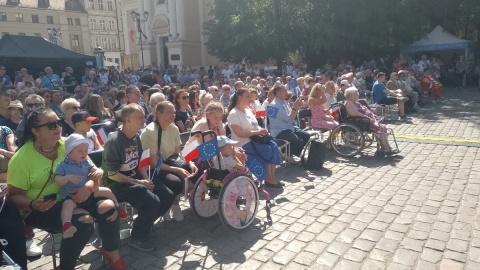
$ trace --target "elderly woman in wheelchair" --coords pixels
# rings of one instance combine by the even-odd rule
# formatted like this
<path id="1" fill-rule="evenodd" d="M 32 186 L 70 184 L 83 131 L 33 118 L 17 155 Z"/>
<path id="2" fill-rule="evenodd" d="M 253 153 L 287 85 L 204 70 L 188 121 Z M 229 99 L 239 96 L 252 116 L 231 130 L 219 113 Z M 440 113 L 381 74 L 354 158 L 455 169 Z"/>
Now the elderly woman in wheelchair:
<path id="1" fill-rule="evenodd" d="M 344 114 L 344 123 L 350 123 L 359 127 L 363 132 L 361 140 L 363 141 L 371 138 L 363 138 L 366 131 L 367 132 L 371 132 L 376 139 L 379 145 L 379 149 L 376 151 L 375 156 L 380 157 L 396 154 L 398 151 L 391 148 L 388 141 L 388 134 L 392 135 L 394 140 L 393 131 L 386 128 L 386 126 L 378 122 L 376 115 L 367 108 L 358 102 L 359 98 L 359 93 L 357 89 L 353 87 L 351 87 L 345 90 L 345 95 L 346 99 L 344 104 L 345 108 L 346 118 Z"/>

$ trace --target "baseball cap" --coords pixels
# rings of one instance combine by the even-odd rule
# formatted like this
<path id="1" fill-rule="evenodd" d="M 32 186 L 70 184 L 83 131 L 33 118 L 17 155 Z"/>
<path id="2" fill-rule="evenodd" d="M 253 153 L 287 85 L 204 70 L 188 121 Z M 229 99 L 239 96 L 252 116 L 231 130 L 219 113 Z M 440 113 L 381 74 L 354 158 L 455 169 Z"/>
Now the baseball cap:
<path id="1" fill-rule="evenodd" d="M 341 82 L 341 86 L 342 85 L 350 86 L 350 82 L 349 84 L 348 80 L 342 80 Z"/>
<path id="2" fill-rule="evenodd" d="M 99 121 L 99 118 L 97 117 L 90 116 L 90 114 L 86 111 L 81 111 L 73 114 L 71 119 L 73 124 L 75 124 L 82 121 L 87 121 L 92 122 Z"/>
<path id="3" fill-rule="evenodd" d="M 237 144 L 239 142 L 237 141 L 231 140 L 231 139 L 225 136 L 218 136 L 217 139 L 217 143 L 220 148 L 228 144 L 233 145 Z"/>
<path id="4" fill-rule="evenodd" d="M 77 133 L 72 133 L 65 141 L 65 157 L 77 146 L 85 143 L 89 145 L 89 147 L 93 147 L 93 142 L 89 139 L 84 138 L 83 136 Z"/>

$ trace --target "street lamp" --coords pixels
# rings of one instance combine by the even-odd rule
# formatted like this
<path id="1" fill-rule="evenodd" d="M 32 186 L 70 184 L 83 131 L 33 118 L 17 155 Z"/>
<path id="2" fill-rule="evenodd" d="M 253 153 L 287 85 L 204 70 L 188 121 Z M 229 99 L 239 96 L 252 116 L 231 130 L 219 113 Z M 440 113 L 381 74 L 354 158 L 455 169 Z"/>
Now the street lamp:
<path id="1" fill-rule="evenodd" d="M 62 35 L 63 29 L 59 28 L 48 28 L 47 31 L 49 35 L 49 40 L 56 45 L 58 45 L 57 42 L 59 41 L 63 41 L 58 37 Z"/>
<path id="2" fill-rule="evenodd" d="M 148 11 L 144 11 L 143 16 L 144 16 L 144 20 L 140 18 L 141 14 L 135 11 L 131 11 L 131 16 L 134 22 L 136 22 L 137 26 L 137 30 L 139 34 L 139 39 L 141 48 L 142 64 L 142 69 L 144 69 L 144 63 L 143 44 L 143 37 L 146 41 L 147 37 L 141 27 L 141 22 L 146 22 L 148 19 L 149 15 Z"/>

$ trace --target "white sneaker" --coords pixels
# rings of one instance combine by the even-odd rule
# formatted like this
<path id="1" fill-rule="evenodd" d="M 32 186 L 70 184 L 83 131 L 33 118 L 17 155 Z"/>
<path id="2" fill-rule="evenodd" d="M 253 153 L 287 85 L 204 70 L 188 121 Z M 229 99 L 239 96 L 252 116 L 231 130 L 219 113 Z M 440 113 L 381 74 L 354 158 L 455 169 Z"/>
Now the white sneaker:
<path id="1" fill-rule="evenodd" d="M 172 212 L 172 216 L 173 220 L 178 221 L 182 221 L 184 220 L 184 216 L 179 205 L 172 205 L 171 208 Z"/>
<path id="2" fill-rule="evenodd" d="M 299 162 L 297 161 L 292 157 L 294 156 L 290 156 L 288 158 L 288 162 L 291 164 L 295 164 Z"/>
<path id="3" fill-rule="evenodd" d="M 33 240 L 34 239 L 27 239 L 26 242 L 26 253 L 28 257 L 34 257 L 39 256 L 42 254 L 42 250 L 36 244 Z"/>

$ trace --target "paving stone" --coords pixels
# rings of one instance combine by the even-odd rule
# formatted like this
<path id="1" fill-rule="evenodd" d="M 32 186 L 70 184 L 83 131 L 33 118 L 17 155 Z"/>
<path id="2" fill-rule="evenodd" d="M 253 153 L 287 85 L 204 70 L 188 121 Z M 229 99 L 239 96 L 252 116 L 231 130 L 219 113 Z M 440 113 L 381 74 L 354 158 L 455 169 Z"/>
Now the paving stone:
<path id="1" fill-rule="evenodd" d="M 266 249 L 262 249 L 255 252 L 255 254 L 253 256 L 255 259 L 265 263 L 271 259 L 275 253 L 275 252 Z"/>
<path id="2" fill-rule="evenodd" d="M 307 266 L 311 265 L 316 259 L 317 255 L 315 253 L 307 252 L 304 251 L 299 253 L 298 254 L 295 258 L 294 261 L 295 262 L 302 265 Z M 296 269 L 300 269 L 302 268 L 298 268 Z"/>
<path id="3" fill-rule="evenodd" d="M 398 245 L 398 242 L 394 240 L 383 238 L 379 240 L 375 247 L 375 248 L 392 253 L 394 253 Z"/>
<path id="4" fill-rule="evenodd" d="M 357 270 L 361 268 L 361 264 L 359 263 L 354 262 L 346 260 L 340 260 L 338 264 L 334 267 L 334 270 Z"/>
<path id="5" fill-rule="evenodd" d="M 305 251 L 307 251 L 315 254 L 319 254 L 323 252 L 326 248 L 328 245 L 328 244 L 323 242 L 317 241 L 311 241 L 313 242 L 309 243 L 305 249 Z"/>
<path id="6" fill-rule="evenodd" d="M 458 252 L 462 253 L 466 253 L 469 243 L 466 241 L 464 241 L 456 239 L 450 239 L 447 244 L 447 249 Z"/>
<path id="7" fill-rule="evenodd" d="M 349 244 L 354 242 L 353 241 L 361 234 L 361 232 L 356 230 L 350 229 L 346 229 L 337 237 L 337 241 L 338 241 Z"/>
<path id="8" fill-rule="evenodd" d="M 359 262 L 361 262 L 367 257 L 368 253 L 355 248 L 351 248 L 344 254 L 343 258 L 352 261 L 361 263 Z"/>
<path id="9" fill-rule="evenodd" d="M 334 254 L 341 256 L 348 250 L 349 246 L 349 245 L 344 243 L 335 241 L 335 242 L 332 243 L 327 249 L 328 252 Z"/>
<path id="10" fill-rule="evenodd" d="M 436 264 L 440 261 L 443 255 L 443 253 L 429 248 L 424 248 L 422 252 L 421 258 L 426 261 Z"/>
<path id="11" fill-rule="evenodd" d="M 285 248 L 287 250 L 294 252 L 299 252 L 308 244 L 302 241 L 294 240 L 288 244 L 287 245 Z"/>
<path id="12" fill-rule="evenodd" d="M 472 262 L 474 261 L 469 261 L 466 266 L 465 270 L 476 270 L 480 269 L 480 263 Z"/>
<path id="13" fill-rule="evenodd" d="M 397 250 L 393 258 L 393 262 L 394 262 L 412 267 L 415 265 L 415 261 L 419 258 L 419 253 L 414 251 L 408 250 L 402 248 Z"/>
<path id="14" fill-rule="evenodd" d="M 409 238 L 404 238 L 401 244 L 401 246 L 405 249 L 414 251 L 421 252 L 425 243 L 425 241 L 422 241 Z"/>
<path id="15" fill-rule="evenodd" d="M 480 248 L 472 247 L 471 247 L 468 253 L 468 255 L 469 259 L 475 262 L 480 263 Z"/>
<path id="16" fill-rule="evenodd" d="M 333 267 L 338 260 L 340 256 L 326 252 L 324 252 L 317 258 L 316 263 L 330 267 Z"/>
<path id="17" fill-rule="evenodd" d="M 297 253 L 286 250 L 282 250 L 276 254 L 273 258 L 272 260 L 276 263 L 282 265 L 286 265 L 297 255 L 295 254 Z"/>
<path id="18" fill-rule="evenodd" d="M 361 270 L 382 270 L 386 269 L 386 263 L 371 259 L 367 258 L 363 264 L 361 268 Z"/>
<path id="19" fill-rule="evenodd" d="M 424 246 L 438 251 L 444 251 L 446 246 L 446 244 L 445 242 L 433 239 L 429 239 Z"/>
<path id="20" fill-rule="evenodd" d="M 445 260 L 442 260 L 439 269 L 442 270 L 462 270 L 464 266 L 464 265 L 465 264 L 461 263 L 451 260 L 447 259 L 443 259 Z"/>
<path id="21" fill-rule="evenodd" d="M 372 250 L 375 245 L 375 242 L 370 241 L 362 239 L 356 239 L 353 245 L 354 248 L 364 251 L 368 252 Z"/>
<path id="22" fill-rule="evenodd" d="M 467 260 L 467 255 L 464 253 L 457 252 L 450 250 L 446 250 L 444 253 L 444 258 L 453 260 L 459 262 L 466 262 Z"/>
<path id="23" fill-rule="evenodd" d="M 378 249 L 373 249 L 369 254 L 369 258 L 371 258 L 371 259 L 383 262 L 388 262 L 392 259 L 393 255 L 394 254 Z"/>
<path id="24" fill-rule="evenodd" d="M 418 270 L 435 270 L 437 269 L 435 264 L 432 263 L 427 261 L 419 260 L 417 264 L 415 269 Z"/>
<path id="25" fill-rule="evenodd" d="M 404 235 L 403 233 L 395 232 L 397 231 L 387 230 L 385 234 L 385 238 L 399 241 L 403 239 Z"/>
<path id="26" fill-rule="evenodd" d="M 373 230 L 368 229 L 364 231 L 359 237 L 360 238 L 368 240 L 375 242 L 379 240 L 382 236 L 383 234 L 384 233 Z"/>

